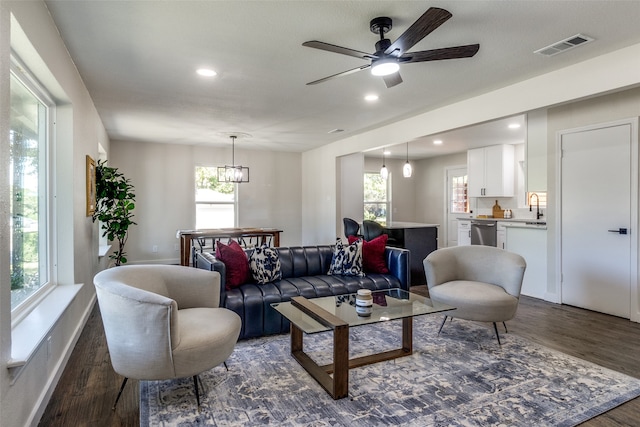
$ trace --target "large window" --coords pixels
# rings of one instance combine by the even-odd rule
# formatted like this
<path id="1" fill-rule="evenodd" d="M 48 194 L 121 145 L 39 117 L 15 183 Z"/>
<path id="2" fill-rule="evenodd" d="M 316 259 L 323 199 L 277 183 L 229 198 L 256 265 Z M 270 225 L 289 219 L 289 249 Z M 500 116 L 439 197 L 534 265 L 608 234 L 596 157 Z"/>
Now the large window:
<path id="1" fill-rule="evenodd" d="M 235 184 L 231 183 L 222 183 L 217 180 L 217 167 L 196 166 L 195 171 L 196 195 L 196 229 L 235 227 L 236 198 Z"/>
<path id="2" fill-rule="evenodd" d="M 364 173 L 364 219 L 378 222 L 384 224 L 391 220 L 389 216 L 391 199 L 389 188 L 391 180 L 391 173 L 385 181 L 379 173 Z"/>
<path id="3" fill-rule="evenodd" d="M 50 229 L 49 200 L 49 116 L 51 112 L 50 103 L 42 101 L 48 97 L 25 75 L 12 69 L 10 80 L 10 102 L 11 106 L 10 123 L 10 224 L 11 228 L 10 248 L 11 304 L 12 313 L 17 308 L 26 306 L 29 299 L 34 297 L 51 282 L 52 268 L 49 233 Z"/>

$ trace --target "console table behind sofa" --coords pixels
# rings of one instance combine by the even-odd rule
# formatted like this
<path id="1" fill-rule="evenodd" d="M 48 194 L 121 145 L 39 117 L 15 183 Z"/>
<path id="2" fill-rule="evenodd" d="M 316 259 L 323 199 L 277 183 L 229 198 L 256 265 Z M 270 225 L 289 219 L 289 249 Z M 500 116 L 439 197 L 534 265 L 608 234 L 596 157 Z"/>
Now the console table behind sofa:
<path id="1" fill-rule="evenodd" d="M 282 280 L 262 285 L 251 283 L 244 284 L 237 288 L 226 290 L 224 281 L 226 270 L 225 265 L 209 253 L 197 253 L 197 267 L 220 272 L 221 276 L 221 305 L 236 312 L 242 319 L 241 339 L 288 332 L 290 322 L 269 305 L 275 302 L 289 301 L 293 296 L 301 295 L 307 298 L 354 293 L 361 288 L 367 288 L 371 290 L 397 288 L 408 290 L 411 282 L 410 259 L 410 252 L 406 249 L 387 247 L 384 252 L 390 274 L 368 274 L 364 277 L 333 275 L 327 275 L 332 258 L 334 246 L 286 247 L 277 248 L 281 265 Z M 249 249 L 248 254 L 253 250 Z"/>
<path id="2" fill-rule="evenodd" d="M 180 240 L 180 259 L 181 265 L 189 266 L 191 261 L 191 256 L 195 259 L 195 254 L 197 250 L 195 243 L 202 240 L 211 239 L 215 242 L 216 240 L 233 238 L 240 240 L 247 238 L 255 238 L 260 239 L 257 246 L 267 243 L 271 246 L 277 247 L 280 246 L 280 234 L 282 230 L 271 228 L 221 228 L 219 229 L 183 230 L 178 230 L 177 236 Z"/>

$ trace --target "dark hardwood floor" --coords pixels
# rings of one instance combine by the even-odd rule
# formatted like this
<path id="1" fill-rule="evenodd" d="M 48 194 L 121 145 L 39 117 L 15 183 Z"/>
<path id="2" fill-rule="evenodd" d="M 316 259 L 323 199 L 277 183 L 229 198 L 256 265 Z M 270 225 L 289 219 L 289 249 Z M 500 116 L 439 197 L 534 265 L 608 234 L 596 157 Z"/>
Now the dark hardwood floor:
<path id="1" fill-rule="evenodd" d="M 623 319 L 573 307 L 553 304 L 527 297 L 522 297 L 516 317 L 507 323 L 509 333 L 516 334 L 543 345 L 629 375 L 640 378 L 640 325 Z M 115 411 L 110 410 L 122 379 L 112 371 L 99 312 L 96 305 L 41 420 L 39 426 L 139 426 L 138 383 L 130 380 Z M 640 398 L 635 399 L 583 424 L 589 427 L 640 426 Z M 426 286 L 411 287 L 417 293 L 426 294 Z"/>

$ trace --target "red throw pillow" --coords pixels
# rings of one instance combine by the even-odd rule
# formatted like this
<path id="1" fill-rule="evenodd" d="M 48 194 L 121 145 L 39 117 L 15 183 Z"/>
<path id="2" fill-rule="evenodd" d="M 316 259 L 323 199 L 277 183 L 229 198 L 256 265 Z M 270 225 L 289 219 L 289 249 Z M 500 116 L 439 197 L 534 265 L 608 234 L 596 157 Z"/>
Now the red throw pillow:
<path id="1" fill-rule="evenodd" d="M 385 254 L 385 248 L 389 235 L 383 234 L 367 242 L 363 240 L 363 268 L 366 273 L 376 273 L 385 274 L 390 273 L 386 263 Z M 356 236 L 349 236 L 347 241 L 351 244 L 359 238 Z"/>
<path id="2" fill-rule="evenodd" d="M 226 269 L 225 282 L 225 288 L 228 290 L 239 287 L 241 285 L 247 282 L 250 276 L 249 262 L 246 254 L 240 245 L 236 241 L 232 240 L 226 245 L 218 241 L 216 245 L 216 257 L 225 264 Z"/>

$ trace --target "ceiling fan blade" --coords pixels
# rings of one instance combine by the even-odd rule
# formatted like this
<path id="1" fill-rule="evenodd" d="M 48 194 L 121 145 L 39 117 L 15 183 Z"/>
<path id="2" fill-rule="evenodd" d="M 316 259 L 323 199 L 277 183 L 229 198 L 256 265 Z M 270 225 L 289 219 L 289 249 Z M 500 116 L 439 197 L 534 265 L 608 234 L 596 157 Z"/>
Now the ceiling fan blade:
<path id="1" fill-rule="evenodd" d="M 359 51 L 352 49 L 326 43 L 318 41 L 308 41 L 301 44 L 304 46 L 318 49 L 335 53 L 346 55 L 363 59 L 367 60 L 372 59 L 376 59 L 378 56 L 368 53 Z"/>
<path id="2" fill-rule="evenodd" d="M 387 88 L 390 88 L 399 84 L 403 82 L 399 72 L 395 72 L 395 73 L 385 76 L 383 76 L 383 79 Z"/>
<path id="3" fill-rule="evenodd" d="M 365 69 L 370 68 L 370 64 L 366 64 L 366 65 L 342 72 L 320 79 L 307 83 L 305 84 L 308 85 L 313 85 L 321 83 L 330 80 L 334 78 L 340 77 L 354 73 Z"/>
<path id="4" fill-rule="evenodd" d="M 451 13 L 444 9 L 431 7 L 386 49 L 384 53 L 388 55 L 392 55 L 398 57 L 402 55 L 417 43 L 453 16 Z"/>
<path id="5" fill-rule="evenodd" d="M 424 62 L 427 61 L 442 60 L 473 57 L 478 52 L 479 48 L 479 44 L 470 44 L 472 45 L 467 45 L 452 47 L 423 51 L 406 53 L 400 59 L 400 63 Z"/>

